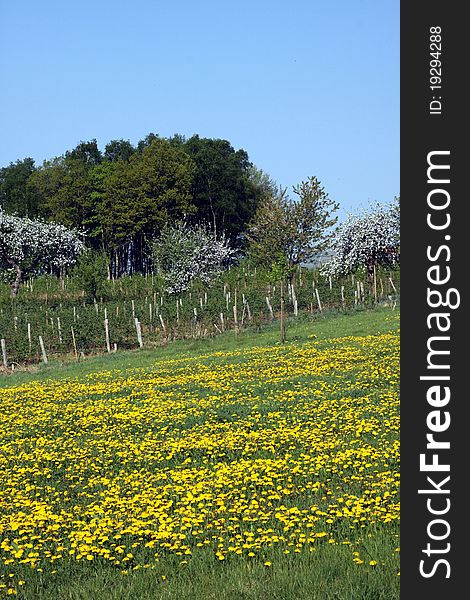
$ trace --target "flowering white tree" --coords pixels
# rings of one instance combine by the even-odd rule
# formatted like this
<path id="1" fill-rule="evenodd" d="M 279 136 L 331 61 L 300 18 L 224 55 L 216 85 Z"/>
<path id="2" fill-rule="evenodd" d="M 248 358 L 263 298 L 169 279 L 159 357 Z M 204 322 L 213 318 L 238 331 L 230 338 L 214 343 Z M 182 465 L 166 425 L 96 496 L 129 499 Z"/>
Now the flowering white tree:
<path id="1" fill-rule="evenodd" d="M 191 226 L 184 222 L 178 222 L 163 229 L 159 237 L 153 244 L 153 262 L 157 272 L 161 274 L 165 282 L 167 293 L 179 293 L 185 291 L 189 286 L 192 280 L 199 279 L 208 286 L 223 269 L 226 262 L 232 257 L 234 253 L 224 235 L 215 236 L 211 230 L 201 225 Z"/>
<path id="2" fill-rule="evenodd" d="M 8 215 L 0 209 L 0 274 L 11 286 L 11 292 L 12 298 L 16 296 L 20 285 L 24 277 L 40 274 L 50 269 L 62 269 L 75 263 L 76 259 L 85 247 L 79 236 L 78 232 L 69 229 L 62 225 Z"/>
<path id="3" fill-rule="evenodd" d="M 371 279 L 373 277 L 374 269 L 378 266 L 392 266 L 399 263 L 400 257 L 400 226 L 399 207 L 396 203 L 392 205 L 377 205 L 359 215 L 350 215 L 346 221 L 338 226 L 334 234 L 331 245 L 333 256 L 332 260 L 324 265 L 321 270 L 325 274 L 334 276 L 347 274 L 354 271 L 360 267 L 365 267 Z"/>

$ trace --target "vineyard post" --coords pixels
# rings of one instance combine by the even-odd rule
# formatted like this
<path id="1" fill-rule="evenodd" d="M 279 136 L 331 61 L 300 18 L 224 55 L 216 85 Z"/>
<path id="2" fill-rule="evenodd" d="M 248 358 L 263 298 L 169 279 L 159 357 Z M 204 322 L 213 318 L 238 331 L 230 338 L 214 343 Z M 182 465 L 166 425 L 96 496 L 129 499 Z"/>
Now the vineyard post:
<path id="1" fill-rule="evenodd" d="M 137 318 L 135 318 L 135 324 L 138 342 L 139 343 L 139 347 L 142 348 L 143 346 L 142 334 L 141 329 L 141 325 Z"/>
<path id="2" fill-rule="evenodd" d="M 280 340 L 283 344 L 286 340 L 286 334 L 284 314 L 284 291 L 283 282 L 281 279 L 280 286 Z"/>
<path id="3" fill-rule="evenodd" d="M 376 304 L 377 302 L 377 279 L 376 270 L 376 266 L 374 263 L 373 273 L 373 277 L 374 295 L 374 300 Z"/>
<path id="4" fill-rule="evenodd" d="M 266 296 L 266 300 L 267 306 L 269 310 L 271 316 L 271 320 L 274 321 L 274 316 L 273 309 L 268 296 Z M 281 290 L 282 292 L 282 288 L 281 286 Z"/>
<path id="5" fill-rule="evenodd" d="M 44 364 L 48 364 L 48 360 L 47 356 L 43 339 L 41 335 L 39 335 L 39 342 L 41 350 L 43 360 Z"/>
<path id="6" fill-rule="evenodd" d="M 3 338 L 0 340 L 2 353 L 3 363 L 4 368 L 8 368 L 8 364 L 6 348 L 6 342 L 4 338 Z"/>
<path id="7" fill-rule="evenodd" d="M 75 328 L 71 327 L 71 332 L 73 344 L 74 349 L 74 353 L 77 360 L 78 360 L 78 354 L 77 349 L 75 336 L 74 329 Z"/>
<path id="8" fill-rule="evenodd" d="M 292 298 L 294 310 L 294 314 L 297 318 L 298 314 L 298 304 L 297 297 L 295 291 L 294 285 L 292 282 L 291 287 Z"/>
<path id="9" fill-rule="evenodd" d="M 322 311 L 322 307 L 318 290 L 318 288 L 315 288 L 316 297 L 317 299 L 318 307 L 320 311 L 321 313 Z"/>
<path id="10" fill-rule="evenodd" d="M 109 322 L 107 318 L 105 318 L 104 321 L 105 334 L 106 346 L 107 352 L 110 353 L 111 351 L 110 341 L 109 330 Z"/>

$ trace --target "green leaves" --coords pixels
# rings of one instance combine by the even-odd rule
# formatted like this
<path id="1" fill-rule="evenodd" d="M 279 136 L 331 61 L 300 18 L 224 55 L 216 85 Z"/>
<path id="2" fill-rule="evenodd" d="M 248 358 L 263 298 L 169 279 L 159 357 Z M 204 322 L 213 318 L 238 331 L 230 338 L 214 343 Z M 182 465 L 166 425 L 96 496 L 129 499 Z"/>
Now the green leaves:
<path id="1" fill-rule="evenodd" d="M 278 264 L 281 255 L 286 262 L 284 269 L 289 277 L 296 265 L 309 262 L 324 249 L 330 236 L 328 229 L 337 222 L 337 218 L 332 215 L 338 208 L 338 204 L 331 200 L 315 177 L 311 177 L 292 189 L 299 199 L 294 201 L 287 194 L 287 190 L 283 189 L 272 192 L 262 200 L 255 216 L 248 226 L 247 238 L 249 243 L 249 252 L 259 263 L 269 267 Z"/>

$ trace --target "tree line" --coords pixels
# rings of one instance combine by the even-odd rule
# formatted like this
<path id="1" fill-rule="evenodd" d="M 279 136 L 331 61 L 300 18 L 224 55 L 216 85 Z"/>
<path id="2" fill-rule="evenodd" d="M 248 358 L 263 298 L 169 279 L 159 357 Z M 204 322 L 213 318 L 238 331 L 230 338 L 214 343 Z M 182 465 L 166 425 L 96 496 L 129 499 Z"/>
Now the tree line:
<path id="1" fill-rule="evenodd" d="M 267 175 L 254 166 L 245 150 L 235 149 L 228 140 L 204 138 L 195 135 L 187 139 L 179 134 L 167 139 L 151 133 L 135 146 L 125 139 L 111 140 L 101 152 L 95 139 L 81 142 L 74 148 L 37 166 L 32 158 L 25 158 L 0 169 L 0 207 L 6 214 L 57 223 L 80 232 L 87 247 L 104 252 L 108 257 L 110 277 L 150 270 L 152 242 L 167 224 L 181 220 L 194 224 L 205 223 L 216 234 L 224 232 L 233 248 L 243 246 L 243 233 L 253 217 L 262 198 L 276 187 Z"/>
<path id="2" fill-rule="evenodd" d="M 352 217 L 335 228 L 339 204 L 331 199 L 317 178 L 312 176 L 293 187 L 294 198 L 250 162 L 245 150 L 235 150 L 227 140 L 177 136 L 167 139 L 150 134 L 135 147 L 126 140 L 113 140 L 101 153 L 95 140 L 80 143 L 76 148 L 36 168 L 31 158 L 18 161 L 0 170 L 0 276 L 10 283 L 13 298 L 25 278 L 49 272 L 61 275 L 73 265 L 95 283 L 102 277 L 113 279 L 132 273 L 158 273 L 166 283 L 167 293 L 183 292 L 195 278 L 209 285 L 227 265 L 243 255 L 265 270 L 273 281 L 290 283 L 300 265 L 311 264 L 326 251 L 331 255 L 324 272 L 331 276 L 345 275 L 362 267 L 367 269 L 370 285 L 375 286 L 376 266 L 394 266 L 400 259 L 399 220 L 399 198 L 389 205 L 379 205 Z"/>

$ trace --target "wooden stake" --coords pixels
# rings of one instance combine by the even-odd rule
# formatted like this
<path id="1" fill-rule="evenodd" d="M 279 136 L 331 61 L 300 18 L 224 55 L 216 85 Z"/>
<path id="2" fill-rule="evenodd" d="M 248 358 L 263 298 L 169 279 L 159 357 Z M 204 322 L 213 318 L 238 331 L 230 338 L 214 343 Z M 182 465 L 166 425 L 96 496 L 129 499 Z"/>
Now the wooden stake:
<path id="1" fill-rule="evenodd" d="M 374 263 L 373 277 L 374 295 L 374 300 L 376 304 L 377 302 L 377 284 L 376 267 Z"/>
<path id="2" fill-rule="evenodd" d="M 106 348 L 108 353 L 112 352 L 111 351 L 110 341 L 109 330 L 109 322 L 107 318 L 105 318 L 104 321 L 105 334 Z"/>
<path id="3" fill-rule="evenodd" d="M 266 296 L 266 300 L 267 306 L 269 310 L 271 316 L 271 320 L 274 321 L 274 316 L 273 309 L 268 296 Z"/>
<path id="4" fill-rule="evenodd" d="M 75 328 L 71 327 L 71 332 L 73 344 L 75 357 L 78 359 L 78 354 L 77 349 L 75 336 L 74 329 Z"/>
<path id="5" fill-rule="evenodd" d="M 3 363 L 4 368 L 8 368 L 8 364 L 6 348 L 6 342 L 4 338 L 3 337 L 0 341 L 2 353 Z"/>
<path id="6" fill-rule="evenodd" d="M 322 307 L 319 295 L 318 288 L 315 289 L 315 290 L 318 306 L 318 307 L 321 313 L 322 311 Z"/>
<path id="7" fill-rule="evenodd" d="M 281 280 L 280 287 L 280 340 L 283 344 L 286 340 L 286 333 L 284 317 L 284 294 L 283 283 Z"/>
<path id="8" fill-rule="evenodd" d="M 48 360 L 45 348 L 44 342 L 42 336 L 39 336 L 39 342 L 41 349 L 42 356 L 44 364 L 48 364 Z"/>
<path id="9" fill-rule="evenodd" d="M 28 321 L 27 326 L 27 331 L 29 347 L 29 351 L 31 354 L 32 348 L 32 344 L 31 329 L 31 325 Z"/>
<path id="10" fill-rule="evenodd" d="M 141 325 L 137 318 L 135 321 L 135 322 L 137 337 L 140 349 L 141 348 L 143 347 L 143 343 L 142 336 Z"/>

